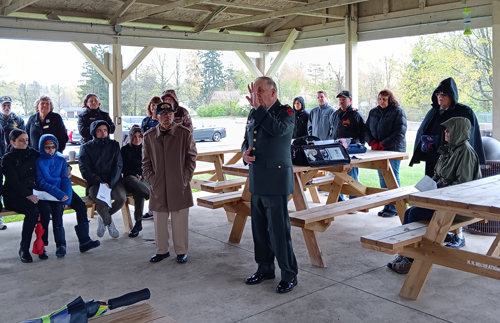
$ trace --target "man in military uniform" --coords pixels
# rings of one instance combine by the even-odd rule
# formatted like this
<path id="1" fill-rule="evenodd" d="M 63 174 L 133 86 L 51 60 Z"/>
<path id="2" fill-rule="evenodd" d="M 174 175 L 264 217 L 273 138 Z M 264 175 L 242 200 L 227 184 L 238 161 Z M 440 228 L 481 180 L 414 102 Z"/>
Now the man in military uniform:
<path id="1" fill-rule="evenodd" d="M 294 190 L 294 182 L 291 158 L 290 147 L 294 125 L 294 111 L 289 105 L 281 105 L 277 97 L 277 90 L 275 82 L 269 77 L 258 77 L 248 88 L 251 95 L 246 97 L 252 107 L 248 119 L 245 137 L 241 148 L 245 164 L 249 164 L 249 190 L 251 194 L 251 220 L 254 243 L 255 259 L 258 265 L 257 272 L 246 279 L 245 283 L 251 285 L 260 283 L 265 280 L 275 278 L 274 258 L 276 257 L 281 271 L 281 280 L 276 289 L 276 293 L 286 293 L 291 291 L 297 283 L 298 265 L 293 251 L 290 230 L 290 223 L 287 206 L 289 196 Z"/>
<path id="2" fill-rule="evenodd" d="M 4 97 L 0 97 L 0 124 L 3 128 L 5 137 L 5 142 L 8 143 L 10 142 L 9 137 L 10 132 L 15 128 L 25 130 L 25 124 L 23 119 L 11 111 L 11 105 L 12 101 L 11 97 L 7 96 L 2 96 Z"/>

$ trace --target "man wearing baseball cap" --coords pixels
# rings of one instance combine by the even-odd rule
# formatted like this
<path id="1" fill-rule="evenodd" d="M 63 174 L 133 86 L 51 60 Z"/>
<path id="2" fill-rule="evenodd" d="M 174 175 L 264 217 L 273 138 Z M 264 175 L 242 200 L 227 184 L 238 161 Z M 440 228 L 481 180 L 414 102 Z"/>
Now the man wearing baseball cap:
<path id="1" fill-rule="evenodd" d="M 0 125 L 3 127 L 4 133 L 5 142 L 9 142 L 9 135 L 12 130 L 16 128 L 18 129 L 25 130 L 25 124 L 23 119 L 11 111 L 11 105 L 12 101 L 11 97 L 7 96 L 2 96 L 0 99 Z"/>
<path id="2" fill-rule="evenodd" d="M 170 256 L 169 245 L 168 217 L 171 217 L 172 236 L 177 263 L 181 264 L 187 262 L 188 240 L 188 226 L 189 208 L 194 205 L 190 185 L 194 172 L 197 154 L 196 145 L 191 132 L 188 128 L 178 124 L 174 121 L 175 109 L 170 103 L 162 102 L 157 105 L 156 114 L 160 123 L 155 127 L 150 129 L 144 136 L 142 165 L 144 178 L 151 184 L 149 206 L 154 215 L 156 254 L 149 259 L 154 263 L 159 262 Z"/>
<path id="3" fill-rule="evenodd" d="M 161 96 L 162 101 L 169 103 L 173 107 L 174 111 L 174 122 L 187 128 L 193 133 L 193 127 L 192 123 L 191 118 L 188 111 L 183 107 L 179 106 L 179 102 L 174 89 L 170 89 L 164 91 Z"/>
<path id="4" fill-rule="evenodd" d="M 364 144 L 365 140 L 366 127 L 365 126 L 365 121 L 362 115 L 352 107 L 352 97 L 349 91 L 343 89 L 336 97 L 339 101 L 339 107 L 332 116 L 333 139 L 346 138 L 351 138 L 351 144 L 358 143 Z M 358 168 L 354 167 L 348 173 L 353 179 L 358 180 Z"/>

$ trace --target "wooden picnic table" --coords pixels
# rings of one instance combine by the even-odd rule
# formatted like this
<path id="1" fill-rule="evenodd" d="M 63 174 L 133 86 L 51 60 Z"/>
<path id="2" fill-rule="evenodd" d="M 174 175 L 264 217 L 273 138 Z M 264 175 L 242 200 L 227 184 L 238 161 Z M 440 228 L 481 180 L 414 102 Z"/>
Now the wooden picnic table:
<path id="1" fill-rule="evenodd" d="M 407 159 L 409 154 L 405 153 L 380 151 L 372 151 L 370 150 L 363 154 L 355 154 L 351 155 L 351 163 L 346 165 L 315 167 L 293 166 L 295 186 L 294 192 L 292 196 L 296 211 L 305 210 L 309 208 L 304 190 L 305 184 L 311 179 L 320 171 L 325 171 L 333 173 L 334 177 L 329 183 L 322 186 L 322 190 L 326 190 L 329 194 L 326 204 L 336 203 L 340 193 L 348 194 L 358 196 L 363 196 L 385 191 L 385 189 L 371 187 L 367 187 L 355 180 L 346 173 L 354 167 L 380 170 L 384 176 L 388 189 L 394 189 L 399 187 L 389 162 L 390 159 Z M 240 197 L 233 193 L 225 193 L 228 198 L 226 200 L 222 194 L 220 197 L 221 201 L 215 201 L 215 203 L 223 203 L 224 210 L 236 213 L 229 241 L 239 243 L 243 232 L 247 217 L 250 215 L 250 203 L 249 182 L 248 178 Z M 324 262 L 317 241 L 317 234 L 315 230 L 302 228 L 304 237 L 312 263 L 324 268 Z M 241 164 L 221 166 L 224 173 L 237 176 L 248 177 L 248 166 Z M 200 198 L 198 205 L 214 208 L 214 204 L 210 205 L 206 205 L 200 204 Z"/>
<path id="2" fill-rule="evenodd" d="M 408 197 L 410 205 L 431 209 L 436 211 L 421 241 L 411 245 L 405 246 L 400 254 L 415 259 L 399 295 L 414 300 L 419 297 L 433 265 L 436 264 L 500 280 L 500 235 L 498 235 L 485 255 L 473 252 L 441 246 L 452 224 L 456 214 L 476 218 L 496 221 L 500 221 L 500 175 L 498 175 L 436 190 L 412 194 Z"/>
<path id="3" fill-rule="evenodd" d="M 242 157 L 241 148 L 232 146 L 218 146 L 205 146 L 197 147 L 198 153 L 197 157 L 197 161 L 205 162 L 214 164 L 214 169 L 201 171 L 195 171 L 193 175 L 208 174 L 212 174 L 212 177 L 208 181 L 225 181 L 226 177 L 221 167 L 225 164 L 229 165 L 234 164 L 239 161 Z M 201 185 L 207 181 L 205 180 L 201 180 L 193 179 L 191 182 L 191 188 L 200 189 Z M 225 163 L 224 160 L 224 154 L 233 154 L 235 155 Z"/>

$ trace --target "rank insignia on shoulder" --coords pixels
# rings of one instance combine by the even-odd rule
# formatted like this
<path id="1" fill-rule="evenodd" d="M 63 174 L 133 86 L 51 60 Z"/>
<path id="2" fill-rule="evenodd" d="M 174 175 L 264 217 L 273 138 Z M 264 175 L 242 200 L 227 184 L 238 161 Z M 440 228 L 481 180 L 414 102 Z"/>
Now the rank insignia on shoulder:
<path id="1" fill-rule="evenodd" d="M 287 109 L 287 112 L 290 116 L 293 115 L 293 110 L 291 109 Z"/>

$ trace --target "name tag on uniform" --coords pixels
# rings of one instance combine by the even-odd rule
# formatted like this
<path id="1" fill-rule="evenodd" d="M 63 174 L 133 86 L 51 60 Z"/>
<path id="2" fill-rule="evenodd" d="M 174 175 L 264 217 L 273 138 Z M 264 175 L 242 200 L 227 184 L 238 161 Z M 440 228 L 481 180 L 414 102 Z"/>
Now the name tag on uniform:
<path id="1" fill-rule="evenodd" d="M 49 128 L 49 125 L 47 125 L 42 128 L 45 129 Z"/>
<path id="2" fill-rule="evenodd" d="M 91 120 L 95 120 L 95 118 L 88 118 Z"/>

